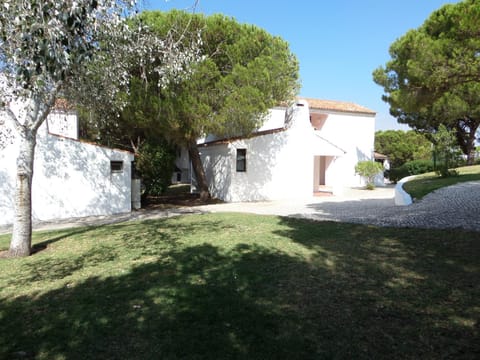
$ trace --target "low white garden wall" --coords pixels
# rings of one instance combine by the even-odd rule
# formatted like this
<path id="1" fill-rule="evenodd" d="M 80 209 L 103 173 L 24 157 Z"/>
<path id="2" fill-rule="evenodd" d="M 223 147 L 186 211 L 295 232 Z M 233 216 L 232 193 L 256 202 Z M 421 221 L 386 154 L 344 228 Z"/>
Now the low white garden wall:
<path id="1" fill-rule="evenodd" d="M 405 206 L 413 204 L 413 200 L 409 194 L 403 189 L 403 185 L 407 182 L 416 177 L 414 176 L 411 176 L 403 178 L 396 184 L 395 189 L 395 205 L 400 206 Z"/>

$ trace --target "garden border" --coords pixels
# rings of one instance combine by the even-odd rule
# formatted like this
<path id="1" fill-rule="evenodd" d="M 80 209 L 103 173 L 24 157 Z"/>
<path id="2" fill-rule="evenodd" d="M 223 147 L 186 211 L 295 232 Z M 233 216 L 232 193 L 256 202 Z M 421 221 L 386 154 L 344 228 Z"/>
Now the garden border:
<path id="1" fill-rule="evenodd" d="M 403 188 L 404 183 L 405 183 L 411 180 L 417 176 L 415 175 L 411 176 L 410 176 L 403 178 L 399 181 L 397 183 L 395 187 L 395 205 L 398 206 L 407 206 L 412 204 L 413 203 L 413 199 L 412 198 Z"/>

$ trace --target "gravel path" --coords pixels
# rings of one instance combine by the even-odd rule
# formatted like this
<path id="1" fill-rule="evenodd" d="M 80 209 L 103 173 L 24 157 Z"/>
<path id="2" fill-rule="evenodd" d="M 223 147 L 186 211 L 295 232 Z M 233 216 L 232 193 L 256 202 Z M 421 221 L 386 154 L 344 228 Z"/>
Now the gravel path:
<path id="1" fill-rule="evenodd" d="M 369 224 L 381 226 L 425 228 L 434 228 L 438 229 L 457 228 L 476 231 L 480 231 L 480 182 L 467 182 L 440 189 L 427 195 L 423 199 L 408 206 L 394 206 L 394 188 L 379 188 L 373 191 L 359 190 L 351 190 L 342 196 L 318 198 L 305 202 L 298 201 L 225 204 L 203 207 L 207 211 L 231 211 L 250 212 L 260 214 L 269 214 L 323 220 Z"/>
<path id="2" fill-rule="evenodd" d="M 452 228 L 460 228 L 480 232 L 480 182 L 471 182 L 461 183 L 441 189 L 429 194 L 420 201 L 416 202 L 409 206 L 394 206 L 394 187 L 378 188 L 373 191 L 354 189 L 349 189 L 341 196 L 329 196 L 298 200 L 244 203 L 230 203 L 164 210 L 145 210 L 135 211 L 131 213 L 111 216 L 101 216 L 34 223 L 34 230 L 60 229 L 72 227 L 101 225 L 132 220 L 140 220 L 176 216 L 184 214 L 212 212 L 243 212 L 259 214 L 288 216 L 318 220 L 324 220 L 368 224 L 381 226 L 447 229 Z M 0 233 L 7 233 L 11 231 L 10 227 L 0 227 Z"/>

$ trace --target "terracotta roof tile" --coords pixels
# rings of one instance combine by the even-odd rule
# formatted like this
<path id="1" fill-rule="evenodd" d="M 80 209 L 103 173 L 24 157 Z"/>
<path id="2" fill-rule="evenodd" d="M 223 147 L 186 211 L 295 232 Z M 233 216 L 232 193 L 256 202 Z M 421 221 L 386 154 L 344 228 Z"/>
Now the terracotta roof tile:
<path id="1" fill-rule="evenodd" d="M 342 112 L 348 112 L 368 114 L 375 115 L 376 113 L 375 111 L 354 103 L 348 102 L 329 100 L 324 100 L 308 98 L 299 98 L 307 101 L 309 105 L 310 109 L 323 110 L 337 111 Z"/>
<path id="2" fill-rule="evenodd" d="M 66 111 L 70 111 L 75 109 L 75 106 L 67 100 L 63 98 L 57 98 L 55 101 L 53 108 L 55 110 Z"/>

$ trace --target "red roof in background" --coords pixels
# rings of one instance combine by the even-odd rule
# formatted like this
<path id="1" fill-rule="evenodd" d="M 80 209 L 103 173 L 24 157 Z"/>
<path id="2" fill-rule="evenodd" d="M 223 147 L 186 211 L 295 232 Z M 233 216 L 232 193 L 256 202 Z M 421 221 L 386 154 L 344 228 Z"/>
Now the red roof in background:
<path id="1" fill-rule="evenodd" d="M 302 99 L 307 101 L 309 105 L 310 109 L 319 110 L 326 110 L 344 112 L 358 113 L 374 115 L 376 114 L 376 112 L 363 106 L 350 102 L 339 101 L 329 100 L 324 100 L 308 98 L 298 98 L 299 100 Z"/>
<path id="2" fill-rule="evenodd" d="M 68 102 L 69 101 L 63 98 L 57 98 L 53 107 L 54 110 L 69 111 L 75 110 L 75 106 Z"/>

